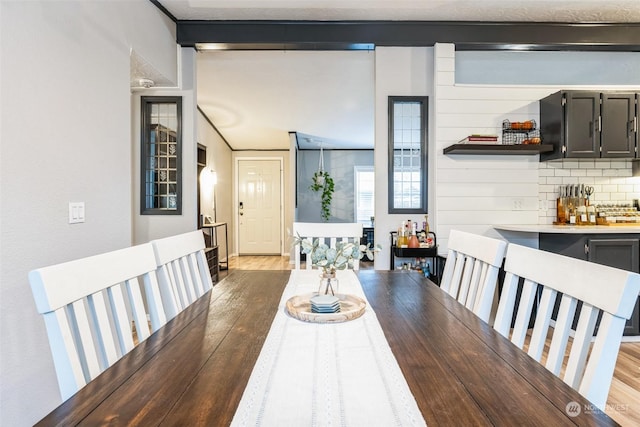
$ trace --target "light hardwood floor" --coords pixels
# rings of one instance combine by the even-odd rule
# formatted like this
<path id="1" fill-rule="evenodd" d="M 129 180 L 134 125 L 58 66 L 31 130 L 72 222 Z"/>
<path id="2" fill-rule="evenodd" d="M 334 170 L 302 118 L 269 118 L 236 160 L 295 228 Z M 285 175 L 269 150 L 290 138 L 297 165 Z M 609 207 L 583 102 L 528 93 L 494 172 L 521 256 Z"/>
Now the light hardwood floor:
<path id="1" fill-rule="evenodd" d="M 640 426 L 640 342 L 637 343 L 622 343 L 618 357 L 617 363 L 612 382 L 606 411 L 614 420 L 623 426 Z M 273 256 L 242 256 L 240 257 L 231 257 L 229 261 L 229 269 L 250 270 L 283 270 L 292 269 L 293 264 L 289 263 L 289 257 Z M 362 269 L 373 268 L 373 264 L 365 262 L 360 264 Z M 220 275 L 221 279 L 225 277 L 228 271 L 222 271 Z"/>

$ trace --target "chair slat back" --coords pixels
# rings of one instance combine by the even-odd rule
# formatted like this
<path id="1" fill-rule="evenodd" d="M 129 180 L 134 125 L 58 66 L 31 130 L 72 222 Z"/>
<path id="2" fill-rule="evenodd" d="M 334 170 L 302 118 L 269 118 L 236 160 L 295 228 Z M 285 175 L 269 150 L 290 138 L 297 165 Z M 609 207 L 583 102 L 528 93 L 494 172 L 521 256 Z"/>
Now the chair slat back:
<path id="1" fill-rule="evenodd" d="M 309 223 L 295 222 L 293 225 L 293 235 L 301 237 L 311 242 L 317 239 L 322 243 L 326 244 L 333 249 L 338 241 L 355 243 L 356 245 L 360 245 L 360 240 L 363 234 L 363 226 L 359 223 Z M 301 269 L 300 245 L 296 244 L 293 249 L 295 256 L 295 269 Z M 355 259 L 353 265 L 353 270 L 359 270 L 359 260 Z M 308 256 L 305 268 L 309 270 L 313 267 Z"/>
<path id="2" fill-rule="evenodd" d="M 151 318 L 151 330 L 155 331 L 166 322 L 164 310 L 158 297 L 158 284 L 155 273 L 156 266 L 153 248 L 149 243 L 34 270 L 28 274 L 37 309 L 44 317 L 61 393 L 64 401 L 133 348 L 136 342 L 141 342 L 150 335 L 147 317 Z M 142 297 L 141 286 L 145 286 L 146 304 Z"/>
<path id="3" fill-rule="evenodd" d="M 157 273 L 163 305 L 165 306 L 167 319 L 171 319 L 205 293 L 211 289 L 213 285 L 205 254 L 205 243 L 203 234 L 201 230 L 197 230 L 151 241 L 155 253 L 157 269 Z"/>
<path id="4" fill-rule="evenodd" d="M 483 320 L 489 322 L 498 277 L 498 273 L 503 261 L 507 245 L 504 241 L 488 237 L 456 230 L 452 230 L 449 237 L 447 259 L 440 287 L 472 311 Z"/>
<path id="5" fill-rule="evenodd" d="M 531 248 L 509 244 L 505 264 L 505 278 L 496 316 L 494 328 L 521 348 L 525 349 L 528 326 L 533 317 L 533 327 L 527 350 L 529 355 L 540 362 L 547 335 L 552 333 L 550 346 L 545 366 L 560 378 L 563 361 L 568 352 L 568 361 L 562 379 L 602 410 L 605 406 L 626 320 L 630 317 L 640 290 L 640 275 L 630 272 Z M 582 305 L 575 330 L 571 328 L 580 302 Z M 596 332 L 598 315 L 602 316 Z M 558 297 L 560 306 L 554 310 Z"/>

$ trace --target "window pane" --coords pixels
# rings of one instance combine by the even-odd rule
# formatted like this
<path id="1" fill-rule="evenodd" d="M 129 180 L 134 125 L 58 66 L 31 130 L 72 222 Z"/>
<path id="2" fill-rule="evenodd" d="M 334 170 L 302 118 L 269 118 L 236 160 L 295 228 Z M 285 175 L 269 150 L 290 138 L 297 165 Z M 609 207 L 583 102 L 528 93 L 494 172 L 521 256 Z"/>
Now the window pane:
<path id="1" fill-rule="evenodd" d="M 427 159 L 427 97 L 389 97 L 389 163 L 390 167 L 389 176 L 389 213 L 427 213 L 427 175 L 426 171 Z"/>
<path id="2" fill-rule="evenodd" d="M 181 97 L 141 97 L 142 114 L 141 169 L 141 214 L 181 214 L 181 193 Z"/>
<path id="3" fill-rule="evenodd" d="M 374 214 L 374 190 L 375 182 L 374 171 L 372 167 L 356 167 L 355 172 L 355 190 L 356 194 L 355 201 L 355 214 L 356 222 L 369 225 Z"/>

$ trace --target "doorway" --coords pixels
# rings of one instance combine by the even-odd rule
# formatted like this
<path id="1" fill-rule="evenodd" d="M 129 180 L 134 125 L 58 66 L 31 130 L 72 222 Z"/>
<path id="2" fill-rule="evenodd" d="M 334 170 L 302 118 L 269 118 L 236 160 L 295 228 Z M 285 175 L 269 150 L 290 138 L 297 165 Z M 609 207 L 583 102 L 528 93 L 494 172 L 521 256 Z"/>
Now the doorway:
<path id="1" fill-rule="evenodd" d="M 283 219 L 282 202 L 282 184 L 283 158 L 237 158 L 237 207 L 238 255 L 282 255 L 282 223 Z"/>

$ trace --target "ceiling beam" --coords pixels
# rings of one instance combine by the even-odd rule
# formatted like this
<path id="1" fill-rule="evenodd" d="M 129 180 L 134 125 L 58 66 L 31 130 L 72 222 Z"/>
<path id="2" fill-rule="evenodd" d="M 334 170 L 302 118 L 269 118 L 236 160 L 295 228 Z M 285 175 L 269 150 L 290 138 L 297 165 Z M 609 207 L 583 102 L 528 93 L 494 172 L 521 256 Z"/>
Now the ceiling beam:
<path id="1" fill-rule="evenodd" d="M 576 50 L 599 51 L 640 51 L 640 23 L 590 24 L 511 22 L 455 22 L 433 21 L 191 21 L 177 20 L 177 42 L 183 47 L 195 47 L 200 44 L 207 43 L 218 49 L 317 50 L 329 50 L 372 49 L 378 46 L 433 46 L 436 42 L 455 43 L 458 50 Z"/>

